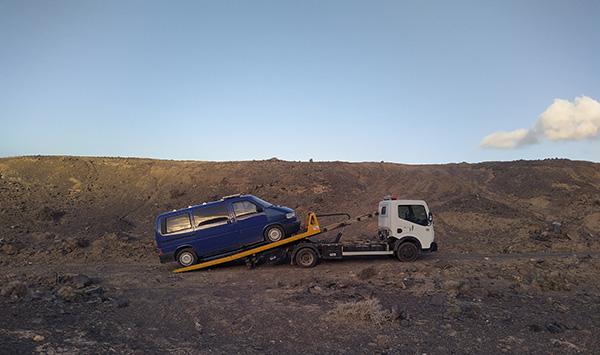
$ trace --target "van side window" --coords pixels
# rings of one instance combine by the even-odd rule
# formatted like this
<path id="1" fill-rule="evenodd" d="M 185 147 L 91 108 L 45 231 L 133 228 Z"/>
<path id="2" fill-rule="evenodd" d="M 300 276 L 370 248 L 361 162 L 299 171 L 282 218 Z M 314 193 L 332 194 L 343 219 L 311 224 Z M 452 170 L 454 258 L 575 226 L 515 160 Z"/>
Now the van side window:
<path id="1" fill-rule="evenodd" d="M 256 205 L 248 201 L 241 201 L 233 203 L 233 207 L 234 211 L 236 217 L 241 217 L 247 215 L 253 214 L 258 212 Z"/>
<path id="2" fill-rule="evenodd" d="M 426 211 L 424 206 L 420 205 L 398 205 L 398 217 L 407 221 L 421 225 L 426 226 L 429 224 Z"/>
<path id="3" fill-rule="evenodd" d="M 381 215 L 386 215 L 386 206 L 383 206 L 381 210 L 381 214 L 380 212 Z"/>
<path id="4" fill-rule="evenodd" d="M 193 228 L 192 227 L 190 219 L 189 214 L 185 213 L 180 215 L 173 216 L 166 219 L 166 226 L 165 231 L 167 234 L 174 233 L 186 230 Z"/>
<path id="5" fill-rule="evenodd" d="M 204 229 L 220 225 L 226 224 L 229 219 L 229 213 L 227 208 L 225 204 L 218 204 L 197 208 L 192 212 L 194 221 L 195 228 L 200 229 Z"/>

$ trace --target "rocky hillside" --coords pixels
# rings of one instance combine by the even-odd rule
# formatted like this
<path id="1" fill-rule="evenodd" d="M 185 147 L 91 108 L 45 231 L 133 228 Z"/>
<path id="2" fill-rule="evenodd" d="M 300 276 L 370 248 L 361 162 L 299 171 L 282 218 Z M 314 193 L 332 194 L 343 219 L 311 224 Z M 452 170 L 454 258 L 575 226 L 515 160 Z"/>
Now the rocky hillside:
<path id="1" fill-rule="evenodd" d="M 0 353 L 213 353 L 217 354 L 246 353 L 342 353 L 463 353 L 467 349 L 474 353 L 598 353 L 600 332 L 600 164 L 560 160 L 415 166 L 381 163 L 310 163 L 270 161 L 213 163 L 110 158 L 24 157 L 0 160 Z M 365 259 L 325 262 L 309 270 L 288 265 L 262 266 L 250 271 L 244 265 L 228 265 L 191 273 L 173 274 L 174 264 L 159 265 L 152 233 L 154 217 L 162 211 L 207 201 L 238 192 L 252 193 L 270 201 L 296 208 L 300 215 L 312 210 L 319 212 L 347 212 L 353 215 L 373 211 L 383 195 L 394 194 L 401 198 L 427 199 L 433 212 L 440 250 L 413 263 L 400 263 L 391 258 Z M 371 238 L 376 230 L 375 220 L 346 231 L 349 238 Z M 287 330 L 273 333 L 266 328 Z"/>
<path id="2" fill-rule="evenodd" d="M 561 160 L 494 162 L 476 164 L 408 165 L 386 163 L 298 162 L 278 161 L 218 162 L 174 161 L 120 158 L 45 157 L 0 158 L 0 262 L 60 262 L 67 258 L 93 260 L 118 259 L 122 260 L 155 257 L 152 229 L 155 216 L 161 212 L 207 201 L 238 192 L 255 194 L 266 200 L 295 208 L 300 215 L 310 210 L 320 212 L 347 212 L 354 215 L 373 211 L 383 195 L 394 194 L 401 198 L 425 199 L 434 213 L 438 240 L 442 249 L 453 253 L 476 252 L 492 252 L 511 253 L 544 249 L 565 250 L 600 249 L 600 163 Z M 369 237 L 377 229 L 374 221 L 347 231 L 350 238 Z"/>

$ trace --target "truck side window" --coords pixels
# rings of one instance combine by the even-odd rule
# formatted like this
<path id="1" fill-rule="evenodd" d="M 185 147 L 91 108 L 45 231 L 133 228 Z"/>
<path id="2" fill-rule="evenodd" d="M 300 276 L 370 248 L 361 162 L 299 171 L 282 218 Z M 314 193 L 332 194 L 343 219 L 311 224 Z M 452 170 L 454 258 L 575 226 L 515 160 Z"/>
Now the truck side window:
<path id="1" fill-rule="evenodd" d="M 229 219 L 229 213 L 227 208 L 225 204 L 220 204 L 216 205 L 212 205 L 198 208 L 193 211 L 194 226 L 198 229 L 204 229 L 213 227 L 221 225 L 228 223 Z"/>
<path id="2" fill-rule="evenodd" d="M 233 207 L 234 211 L 236 217 L 241 217 L 247 215 L 253 214 L 258 212 L 256 205 L 248 201 L 241 201 L 233 203 Z"/>
<path id="3" fill-rule="evenodd" d="M 405 220 L 411 221 L 411 218 L 410 207 L 406 205 L 399 205 L 398 208 L 398 217 Z"/>
<path id="4" fill-rule="evenodd" d="M 412 212 L 412 218 L 414 223 L 421 225 L 426 226 L 429 224 L 426 211 L 425 212 L 425 207 L 421 205 L 413 205 L 411 206 Z"/>
<path id="5" fill-rule="evenodd" d="M 398 217 L 407 221 L 421 225 L 426 226 L 429 224 L 426 211 L 424 206 L 420 205 L 398 205 Z"/>
<path id="6" fill-rule="evenodd" d="M 383 206 L 381 210 L 381 214 L 380 212 L 381 215 L 386 215 L 386 206 Z"/>
<path id="7" fill-rule="evenodd" d="M 193 228 L 192 227 L 190 219 L 189 214 L 185 213 L 180 215 L 173 216 L 166 219 L 166 228 L 165 232 L 168 234 L 170 233 L 174 233 Z"/>

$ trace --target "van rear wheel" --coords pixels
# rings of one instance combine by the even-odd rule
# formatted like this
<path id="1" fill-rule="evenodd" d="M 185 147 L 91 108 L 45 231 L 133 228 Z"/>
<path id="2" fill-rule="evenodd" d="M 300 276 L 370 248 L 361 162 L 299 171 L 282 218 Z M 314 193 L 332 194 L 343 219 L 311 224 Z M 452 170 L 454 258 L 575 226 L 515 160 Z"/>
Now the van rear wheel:
<path id="1" fill-rule="evenodd" d="M 282 228 L 278 226 L 270 226 L 265 232 L 265 237 L 268 242 L 276 242 L 284 238 L 285 234 Z"/>
<path id="2" fill-rule="evenodd" d="M 416 260 L 419 256 L 419 247 L 413 242 L 408 241 L 399 245 L 396 249 L 396 256 L 400 262 L 412 262 Z"/>
<path id="3" fill-rule="evenodd" d="M 196 253 L 191 248 L 187 248 L 182 250 L 177 254 L 177 262 L 181 265 L 179 266 L 185 267 L 190 266 L 197 263 L 198 259 L 198 257 Z"/>

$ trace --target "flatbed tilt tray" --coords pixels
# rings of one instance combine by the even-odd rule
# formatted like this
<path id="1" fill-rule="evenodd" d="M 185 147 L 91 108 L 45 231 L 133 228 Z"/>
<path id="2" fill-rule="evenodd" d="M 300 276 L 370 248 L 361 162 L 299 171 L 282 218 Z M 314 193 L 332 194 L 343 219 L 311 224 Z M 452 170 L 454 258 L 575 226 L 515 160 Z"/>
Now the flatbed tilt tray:
<path id="1" fill-rule="evenodd" d="M 306 217 L 306 230 L 300 233 L 285 239 L 243 251 L 221 256 L 186 267 L 179 268 L 173 271 L 178 273 L 202 269 L 237 260 L 245 260 L 247 265 L 254 266 L 259 263 L 279 261 L 291 256 L 292 264 L 304 267 L 314 267 L 320 259 L 341 259 L 346 256 L 394 255 L 394 251 L 388 242 L 375 242 L 341 243 L 344 227 L 363 220 L 377 216 L 378 212 L 369 213 L 353 218 L 347 213 L 318 214 L 311 212 Z M 308 238 L 338 229 L 343 229 L 336 236 L 334 240 L 329 242 L 313 241 Z M 344 216 L 348 219 L 323 227 L 319 225 L 318 217 L 332 217 L 334 216 Z"/>

